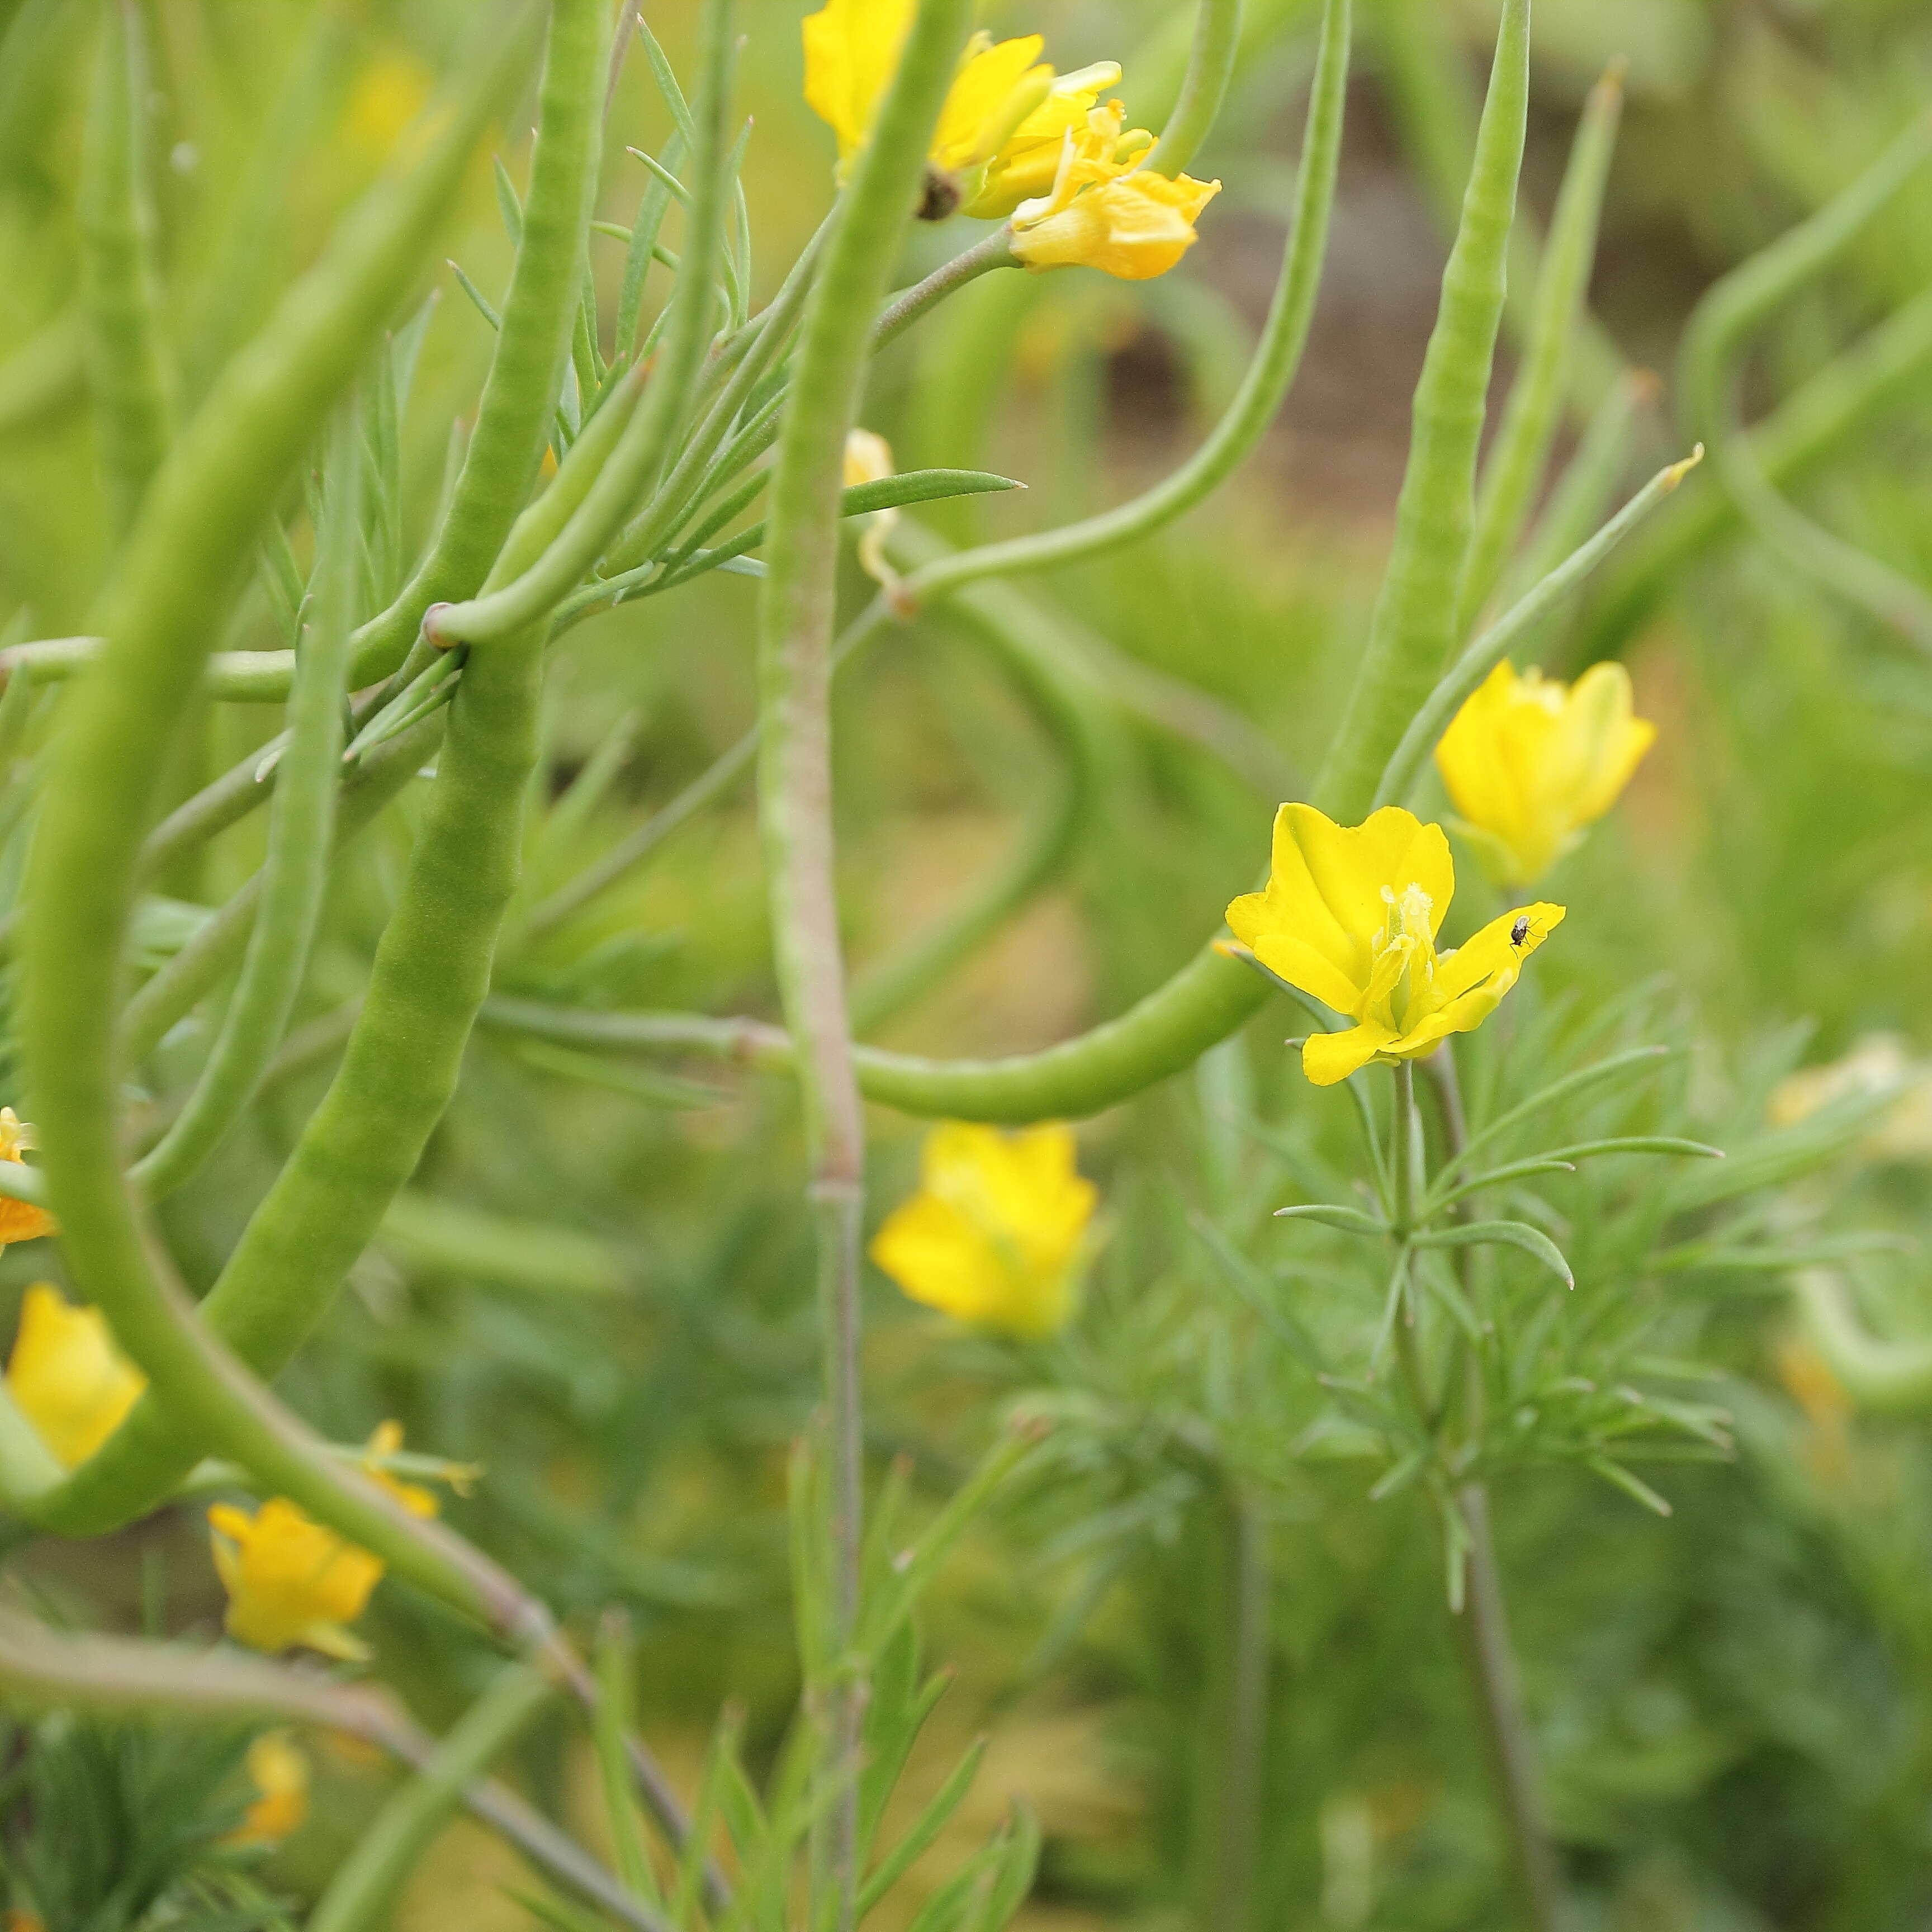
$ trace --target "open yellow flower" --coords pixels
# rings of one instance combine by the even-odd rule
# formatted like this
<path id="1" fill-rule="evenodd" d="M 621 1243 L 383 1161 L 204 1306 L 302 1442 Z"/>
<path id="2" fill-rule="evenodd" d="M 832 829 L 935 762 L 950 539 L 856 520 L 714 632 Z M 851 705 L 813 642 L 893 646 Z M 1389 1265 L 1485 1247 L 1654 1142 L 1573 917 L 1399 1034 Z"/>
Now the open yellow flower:
<path id="1" fill-rule="evenodd" d="M 386 1568 L 382 1560 L 315 1521 L 288 1498 L 274 1497 L 253 1514 L 229 1504 L 215 1504 L 208 1512 L 215 1567 L 230 1598 L 224 1628 L 238 1641 L 273 1654 L 301 1645 L 343 1659 L 360 1659 L 367 1651 L 345 1627 L 360 1616 Z M 400 1426 L 386 1421 L 371 1436 L 363 1465 L 367 1473 L 415 1514 L 428 1517 L 437 1511 L 435 1496 L 420 1486 L 398 1480 L 380 1465 L 400 1448 Z"/>
<path id="2" fill-rule="evenodd" d="M 1062 77 L 1037 58 L 1045 43 L 1037 34 L 998 42 L 982 32 L 970 40 L 940 113 L 928 156 L 932 172 L 925 214 L 939 219 L 962 206 L 975 216 L 1003 216 L 1034 188 L 1034 179 L 1050 180 L 1062 136 L 1120 76 L 1118 64 L 1102 62 Z M 894 72 L 913 14 L 914 0 L 830 0 L 803 21 L 806 100 L 836 133 L 842 168 L 863 143 Z"/>
<path id="3" fill-rule="evenodd" d="M 0 1247 L 56 1233 L 58 1228 L 53 1217 L 41 1208 L 10 1196 L 0 1196 Z M 10 1107 L 0 1107 L 0 1159 L 24 1166 L 24 1152 L 34 1145 L 32 1128 L 20 1122 Z"/>
<path id="4" fill-rule="evenodd" d="M 1654 725 L 1634 716 L 1630 679 L 1622 664 L 1599 662 L 1570 686 L 1544 679 L 1534 668 L 1520 676 L 1505 660 L 1468 699 L 1437 746 L 1436 759 L 1448 792 L 1466 828 L 1501 881 L 1520 885 L 1537 880 L 1580 841 L 1585 830 L 1613 805 L 1656 736 Z"/>
<path id="5" fill-rule="evenodd" d="M 1444 831 L 1397 806 L 1376 811 L 1360 827 L 1342 828 L 1310 805 L 1283 805 L 1275 820 L 1271 874 L 1264 891 L 1234 899 L 1226 915 L 1232 932 L 1277 977 L 1358 1023 L 1351 1029 L 1312 1036 L 1304 1047 L 1304 1070 L 1316 1085 L 1334 1084 L 1376 1059 L 1390 1062 L 1427 1055 L 1448 1036 L 1479 1026 L 1516 982 L 1522 964 L 1566 915 L 1564 907 L 1538 902 L 1502 915 L 1460 947 L 1438 955 L 1434 942 L 1455 890 L 1452 857 Z"/>
<path id="6" fill-rule="evenodd" d="M 1171 179 L 1123 158 L 1120 104 L 1113 101 L 1088 112 L 1084 128 L 1066 134 L 1051 188 L 1043 196 L 1019 203 L 1012 216 L 1012 254 L 1030 270 L 1085 265 L 1126 280 L 1153 278 L 1171 269 L 1196 239 L 1195 220 L 1221 187 L 1218 180 L 1204 184 L 1184 174 Z"/>
<path id="7" fill-rule="evenodd" d="M 262 1732 L 251 1742 L 245 1756 L 245 1769 L 258 1794 L 245 1811 L 242 1825 L 230 1837 L 227 1842 L 236 1846 L 276 1845 L 294 1834 L 308 1818 L 310 1776 L 308 1758 L 286 1730 Z"/>
<path id="8" fill-rule="evenodd" d="M 100 1310 L 70 1306 L 53 1285 L 43 1281 L 27 1288 L 5 1376 L 6 1387 L 18 1408 L 63 1467 L 73 1468 L 90 1457 L 118 1426 L 146 1388 L 146 1378 L 121 1354 Z"/>
<path id="9" fill-rule="evenodd" d="M 1071 1317 L 1083 1241 L 1098 1198 L 1094 1186 L 1077 1172 L 1076 1136 L 1064 1124 L 1048 1124 L 1011 1135 L 986 1125 L 945 1122 L 930 1131 L 922 1151 L 920 1190 L 889 1215 L 872 1244 L 872 1258 L 910 1298 L 967 1322 L 1032 1339 L 1053 1334 Z"/>

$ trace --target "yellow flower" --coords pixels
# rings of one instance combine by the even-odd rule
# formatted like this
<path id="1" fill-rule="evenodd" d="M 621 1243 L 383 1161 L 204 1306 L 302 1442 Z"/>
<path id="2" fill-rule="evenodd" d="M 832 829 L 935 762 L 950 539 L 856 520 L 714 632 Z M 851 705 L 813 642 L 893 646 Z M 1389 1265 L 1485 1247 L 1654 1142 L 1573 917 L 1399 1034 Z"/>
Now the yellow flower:
<path id="1" fill-rule="evenodd" d="M 1655 736 L 1655 727 L 1634 716 L 1629 676 L 1620 663 L 1598 663 L 1570 686 L 1544 679 L 1534 668 L 1521 676 L 1504 661 L 1466 701 L 1437 746 L 1436 759 L 1452 803 L 1500 880 L 1514 884 L 1532 883 L 1580 841 L 1586 829 L 1611 808 Z"/>
<path id="2" fill-rule="evenodd" d="M 1310 805 L 1283 805 L 1275 820 L 1271 874 L 1264 892 L 1238 897 L 1227 909 L 1228 926 L 1265 967 L 1283 981 L 1358 1022 L 1351 1030 L 1312 1035 L 1304 1046 L 1304 1070 L 1316 1085 L 1335 1084 L 1373 1060 L 1391 1061 L 1426 1056 L 1447 1035 L 1477 1028 L 1516 982 L 1522 963 L 1565 916 L 1565 908 L 1540 902 L 1502 915 L 1458 949 L 1438 955 L 1434 942 L 1454 892 L 1454 863 L 1442 826 L 1422 824 L 1400 806 L 1378 810 L 1360 827 L 1341 828 Z"/>
<path id="3" fill-rule="evenodd" d="M 873 1260 L 910 1298 L 968 1322 L 1033 1339 L 1055 1334 L 1071 1316 L 1082 1241 L 1096 1204 L 1096 1190 L 1076 1171 L 1076 1142 L 1070 1127 L 1052 1123 L 1010 1135 L 985 1125 L 945 1122 L 930 1131 L 922 1152 L 920 1190 L 886 1218 L 871 1246 Z"/>
<path id="4" fill-rule="evenodd" d="M 70 1469 L 87 1460 L 116 1429 L 146 1388 L 146 1378 L 119 1352 L 100 1310 L 71 1306 L 52 1284 L 34 1282 L 25 1292 L 17 1332 L 5 1374 L 7 1388 L 18 1408 L 60 1464 Z"/>
<path id="5" fill-rule="evenodd" d="M 350 90 L 343 116 L 343 138 L 351 149 L 378 160 L 387 156 L 402 134 L 422 112 L 431 93 L 433 76 L 420 63 L 406 57 L 391 56 L 380 58 L 360 70 Z"/>
<path id="6" fill-rule="evenodd" d="M 216 1504 L 208 1510 L 214 1562 L 230 1600 L 224 1628 L 238 1641 L 272 1654 L 301 1645 L 344 1659 L 359 1659 L 367 1651 L 344 1628 L 361 1614 L 386 1567 L 382 1560 L 316 1522 L 288 1498 L 268 1499 L 254 1515 L 229 1504 Z M 392 1477 L 380 1462 L 398 1452 L 402 1438 L 400 1425 L 387 1421 L 372 1435 L 364 1456 L 365 1472 L 418 1516 L 435 1514 L 436 1499 L 428 1491 Z"/>
<path id="7" fill-rule="evenodd" d="M 1088 113 L 1084 129 L 1066 134 L 1051 188 L 1043 196 L 1021 202 L 1012 215 L 1012 254 L 1031 270 L 1084 264 L 1126 280 L 1152 278 L 1172 268 L 1196 238 L 1193 223 L 1221 183 L 1198 182 L 1184 174 L 1170 179 L 1123 158 L 1120 104 L 1112 102 Z"/>
<path id="8" fill-rule="evenodd" d="M 1860 1037 L 1843 1058 L 1828 1064 L 1802 1069 L 1782 1079 L 1772 1093 L 1766 1112 L 1771 1124 L 1779 1127 L 1792 1127 L 1829 1105 L 1854 1096 L 1895 1095 L 1894 1101 L 1861 1141 L 1859 1151 L 1865 1158 L 1883 1162 L 1908 1163 L 1932 1161 L 1932 1061 L 1913 1058 L 1906 1040 L 1894 1034 L 1876 1034 Z"/>
<path id="9" fill-rule="evenodd" d="M 1120 74 L 1116 63 L 1101 62 L 1063 77 L 1037 59 L 1044 41 L 1037 34 L 995 43 L 982 32 L 968 41 L 932 140 L 926 216 L 940 219 L 962 204 L 974 216 L 1006 214 L 1026 194 L 1045 154 L 1044 179 L 1049 179 L 1064 130 L 1078 122 Z M 912 17 L 914 0 L 830 0 L 803 21 L 806 100 L 836 133 L 842 168 L 864 142 L 894 71 Z"/>
<path id="10" fill-rule="evenodd" d="M 52 1216 L 43 1208 L 10 1196 L 0 1196 L 0 1247 L 56 1233 L 58 1227 Z M 20 1122 L 10 1107 L 0 1107 L 0 1159 L 24 1166 L 24 1151 L 34 1146 L 32 1128 Z"/>
<path id="11" fill-rule="evenodd" d="M 305 1821 L 308 1813 L 309 1768 L 308 1759 L 286 1730 L 262 1732 L 253 1741 L 246 1754 L 245 1768 L 259 1794 L 246 1810 L 242 1824 L 227 1840 L 236 1846 L 277 1844 L 294 1834 Z"/>
<path id="12" fill-rule="evenodd" d="M 856 426 L 848 431 L 843 460 L 843 484 L 847 488 L 883 480 L 896 473 L 893 454 L 887 441 L 875 433 Z M 868 575 L 882 585 L 890 586 L 898 578 L 885 556 L 885 545 L 899 515 L 896 508 L 889 507 L 867 513 L 856 550 L 860 563 Z"/>

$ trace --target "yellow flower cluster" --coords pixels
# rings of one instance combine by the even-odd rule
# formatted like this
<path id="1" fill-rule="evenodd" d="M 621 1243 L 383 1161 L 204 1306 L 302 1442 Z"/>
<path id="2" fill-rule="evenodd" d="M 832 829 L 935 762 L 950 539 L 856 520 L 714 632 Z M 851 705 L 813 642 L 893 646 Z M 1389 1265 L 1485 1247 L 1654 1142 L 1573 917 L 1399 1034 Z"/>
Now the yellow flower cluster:
<path id="1" fill-rule="evenodd" d="M 1502 915 L 1460 948 L 1439 954 L 1434 943 L 1454 892 L 1454 864 L 1444 831 L 1398 806 L 1383 808 L 1358 827 L 1342 828 L 1310 805 L 1285 804 L 1275 820 L 1272 871 L 1264 891 L 1239 897 L 1228 907 L 1227 924 L 1276 976 L 1357 1022 L 1351 1029 L 1312 1035 L 1304 1046 L 1304 1070 L 1313 1084 L 1333 1085 L 1375 1060 L 1388 1062 L 1426 1056 L 1448 1036 L 1479 1026 L 1515 984 L 1523 963 L 1565 916 L 1564 907 L 1538 902 Z"/>
<path id="2" fill-rule="evenodd" d="M 216 1504 L 208 1510 L 214 1564 L 230 1599 L 224 1628 L 236 1640 L 272 1654 L 302 1646 L 345 1660 L 360 1659 L 367 1650 L 345 1628 L 360 1616 L 386 1567 L 380 1559 L 316 1522 L 290 1499 L 272 1497 L 252 1514 L 230 1504 Z M 400 1426 L 386 1421 L 371 1436 L 364 1456 L 364 1471 L 412 1514 L 425 1517 L 436 1514 L 436 1500 L 428 1490 L 395 1479 L 382 1465 L 401 1447 Z"/>
<path id="3" fill-rule="evenodd" d="M 43 1209 L 31 1203 L 0 1195 L 0 1247 L 46 1236 L 58 1232 L 54 1219 Z M 0 1160 L 24 1166 L 24 1152 L 34 1146 L 33 1130 L 20 1121 L 11 1107 L 0 1107 Z"/>
<path id="4" fill-rule="evenodd" d="M 1125 129 L 1119 102 L 1101 105 L 1101 94 L 1121 77 L 1118 63 L 1102 62 L 1063 76 L 1040 59 L 1043 38 L 1034 34 L 995 43 L 982 32 L 969 42 L 943 107 L 929 152 L 924 216 L 938 220 L 958 211 L 981 218 L 1014 218 L 1014 254 L 1031 269 L 1082 264 L 1130 280 L 1164 274 L 1195 239 L 1192 222 L 1220 184 L 1159 176 L 1141 165 L 1154 140 L 1145 129 Z M 913 0 L 832 0 L 803 21 L 806 100 L 836 133 L 842 168 L 864 142 L 894 71 L 912 16 Z"/>
<path id="5" fill-rule="evenodd" d="M 1074 1311 L 1079 1266 L 1097 1198 L 1096 1188 L 1077 1172 L 1076 1137 L 1064 1124 L 1049 1124 L 1010 1135 L 985 1125 L 953 1122 L 934 1127 L 922 1147 L 920 1190 L 886 1218 L 870 1249 L 874 1261 L 910 1298 L 971 1324 L 1034 1340 L 1049 1336 L 1064 1326 Z"/>

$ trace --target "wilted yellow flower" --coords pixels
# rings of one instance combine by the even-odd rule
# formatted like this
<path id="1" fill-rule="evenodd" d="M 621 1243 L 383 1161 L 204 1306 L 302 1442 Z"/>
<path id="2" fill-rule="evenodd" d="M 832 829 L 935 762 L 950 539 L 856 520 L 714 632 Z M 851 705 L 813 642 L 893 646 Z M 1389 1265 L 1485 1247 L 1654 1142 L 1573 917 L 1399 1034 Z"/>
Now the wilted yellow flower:
<path id="1" fill-rule="evenodd" d="M 992 217 L 1006 214 L 1028 192 L 1042 151 L 1047 158 L 1042 178 L 1049 179 L 1062 136 L 1120 76 L 1118 64 L 1104 62 L 1062 77 L 1037 59 L 1045 43 L 1037 34 L 998 42 L 980 32 L 968 42 L 940 116 L 930 150 L 927 215 L 938 219 L 963 205 L 970 214 Z M 830 0 L 802 22 L 807 102 L 835 130 L 842 166 L 863 143 L 894 71 L 912 17 L 914 0 Z"/>
<path id="2" fill-rule="evenodd" d="M 1335 1084 L 1370 1062 L 1425 1057 L 1447 1036 L 1479 1026 L 1516 982 L 1522 963 L 1565 916 L 1564 908 L 1540 902 L 1501 915 L 1459 949 L 1438 954 L 1434 942 L 1454 892 L 1454 863 L 1445 832 L 1398 806 L 1378 810 L 1360 826 L 1344 829 L 1307 804 L 1284 804 L 1275 818 L 1271 874 L 1264 891 L 1237 898 L 1227 909 L 1227 924 L 1266 968 L 1284 981 L 1358 1023 L 1350 1030 L 1312 1035 L 1304 1046 L 1304 1070 L 1316 1085 Z"/>
<path id="3" fill-rule="evenodd" d="M 236 1846 L 277 1844 L 292 1835 L 305 1821 L 308 1814 L 309 1768 L 308 1758 L 285 1730 L 262 1732 L 252 1742 L 246 1754 L 245 1768 L 259 1794 L 247 1809 L 242 1824 L 227 1840 Z"/>
<path id="4" fill-rule="evenodd" d="M 41 1208 L 10 1196 L 0 1196 L 0 1247 L 56 1233 L 58 1227 L 52 1216 Z M 24 1151 L 34 1145 L 32 1128 L 20 1122 L 10 1107 L 0 1107 L 0 1159 L 24 1166 Z"/>
<path id="5" fill-rule="evenodd" d="M 848 488 L 887 478 L 896 472 L 892 451 L 886 440 L 874 432 L 856 426 L 848 431 L 843 460 L 843 484 Z M 896 574 L 886 560 L 884 547 L 900 514 L 896 508 L 889 507 L 867 513 L 856 550 L 860 566 L 876 581 L 886 586 L 896 580 Z"/>
<path id="6" fill-rule="evenodd" d="M 315 1521 L 288 1498 L 268 1498 L 254 1514 L 229 1504 L 215 1504 L 208 1511 L 214 1564 L 230 1599 L 224 1628 L 238 1641 L 272 1654 L 301 1645 L 344 1659 L 360 1658 L 367 1651 L 344 1628 L 361 1614 L 386 1567 L 382 1560 Z M 366 1472 L 416 1515 L 434 1515 L 436 1499 L 424 1489 L 398 1480 L 380 1466 L 379 1459 L 394 1455 L 401 1442 L 400 1426 L 386 1421 L 370 1436 L 364 1464 Z"/>
<path id="7" fill-rule="evenodd" d="M 1219 180 L 1203 184 L 1184 174 L 1171 179 L 1123 158 L 1120 104 L 1113 101 L 1087 114 L 1084 128 L 1066 135 L 1051 188 L 1042 196 L 1021 202 L 1012 215 L 1012 254 L 1030 269 L 1037 271 L 1066 266 L 1088 266 L 1126 280 L 1153 278 L 1172 268 L 1196 238 L 1193 222 L 1221 186 Z"/>
<path id="8" fill-rule="evenodd" d="M 1852 1096 L 1896 1095 L 1895 1100 L 1862 1138 L 1858 1151 L 1874 1161 L 1904 1163 L 1932 1161 L 1932 1062 L 1912 1057 L 1906 1042 L 1896 1034 L 1875 1034 L 1859 1038 L 1841 1059 L 1822 1065 L 1802 1069 L 1780 1082 L 1771 1095 L 1767 1112 L 1772 1125 L 1792 1126 L 1827 1106 Z"/>
<path id="9" fill-rule="evenodd" d="M 1544 679 L 1534 668 L 1520 676 L 1505 660 L 1468 699 L 1436 747 L 1436 761 L 1456 812 L 1500 880 L 1516 885 L 1533 882 L 1580 841 L 1585 830 L 1613 805 L 1656 736 L 1654 725 L 1634 716 L 1630 680 L 1622 664 L 1599 662 L 1570 686 Z"/>
<path id="10" fill-rule="evenodd" d="M 18 1408 L 63 1467 L 73 1468 L 90 1457 L 119 1425 L 146 1386 L 145 1377 L 121 1354 L 100 1310 L 70 1306 L 53 1285 L 43 1281 L 27 1288 L 5 1376 L 6 1387 Z"/>
<path id="11" fill-rule="evenodd" d="M 910 1298 L 968 1322 L 1033 1339 L 1057 1332 L 1071 1316 L 1082 1241 L 1094 1210 L 1097 1190 L 1077 1172 L 1076 1136 L 1064 1124 L 1048 1124 L 1010 1135 L 985 1125 L 945 1122 L 930 1131 L 922 1151 L 920 1190 L 887 1216 L 871 1246 L 873 1260 Z"/>

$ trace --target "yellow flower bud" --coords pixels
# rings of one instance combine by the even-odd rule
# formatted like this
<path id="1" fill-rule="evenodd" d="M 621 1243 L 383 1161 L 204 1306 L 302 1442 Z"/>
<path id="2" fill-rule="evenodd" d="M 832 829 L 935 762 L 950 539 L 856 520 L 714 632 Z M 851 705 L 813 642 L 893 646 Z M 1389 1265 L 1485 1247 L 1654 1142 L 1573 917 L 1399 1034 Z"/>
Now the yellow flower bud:
<path id="1" fill-rule="evenodd" d="M 308 1816 L 309 1769 L 308 1758 L 285 1730 L 263 1732 L 253 1741 L 246 1754 L 245 1768 L 259 1795 L 247 1808 L 242 1824 L 226 1840 L 233 1846 L 275 1845 L 295 1834 Z"/>
<path id="2" fill-rule="evenodd" d="M 871 1246 L 873 1260 L 910 1298 L 968 1323 L 1031 1339 L 1052 1335 L 1064 1326 L 1073 1313 L 1078 1265 L 1097 1197 L 1094 1186 L 1077 1173 L 1076 1136 L 1064 1124 L 1049 1124 L 1010 1135 L 984 1125 L 946 1122 L 931 1130 L 922 1154 L 920 1190 L 886 1218 Z"/>
<path id="3" fill-rule="evenodd" d="M 843 460 L 843 481 L 845 488 L 883 480 L 896 473 L 893 454 L 888 442 L 874 432 L 856 426 L 848 431 Z M 897 574 L 886 558 L 885 545 L 898 518 L 898 509 L 890 506 L 866 514 L 856 552 L 861 567 L 875 581 L 887 587 L 897 581 Z"/>
<path id="4" fill-rule="evenodd" d="M 18 1408 L 63 1467 L 71 1468 L 87 1460 L 118 1427 L 146 1387 L 146 1378 L 119 1352 L 100 1310 L 70 1306 L 52 1284 L 34 1282 L 25 1292 L 16 1336 L 4 1375 L 8 1390 Z"/>
<path id="5" fill-rule="evenodd" d="M 1020 202 L 1012 216 L 1012 252 L 1028 268 L 1036 271 L 1067 266 L 1088 266 L 1124 280 L 1149 280 L 1171 269 L 1196 239 L 1195 221 L 1221 184 L 1199 182 L 1184 174 L 1172 180 L 1123 158 L 1124 152 L 1136 152 L 1133 139 L 1123 133 L 1120 103 L 1114 102 L 1088 113 L 1084 129 L 1066 134 L 1052 184 L 1046 194 Z"/>
<path id="6" fill-rule="evenodd" d="M 1467 700 L 1436 748 L 1436 760 L 1447 790 L 1466 830 L 1500 881 L 1517 885 L 1534 882 L 1580 840 L 1586 828 L 1610 809 L 1656 736 L 1654 725 L 1634 716 L 1630 679 L 1622 664 L 1608 662 L 1593 666 L 1572 686 L 1544 679 L 1534 668 L 1522 676 L 1504 661 Z"/>
<path id="7" fill-rule="evenodd" d="M 1458 949 L 1438 954 L 1434 943 L 1455 891 L 1453 860 L 1444 831 L 1397 806 L 1382 808 L 1358 828 L 1340 827 L 1310 805 L 1283 805 L 1275 820 L 1271 874 L 1264 891 L 1239 897 L 1227 908 L 1227 922 L 1238 939 L 1276 976 L 1357 1023 L 1352 1029 L 1312 1035 L 1304 1047 L 1304 1070 L 1313 1084 L 1334 1084 L 1370 1063 L 1426 1057 L 1448 1035 L 1476 1028 L 1516 983 L 1522 964 L 1566 915 L 1564 907 L 1539 902 L 1502 915 Z"/>

